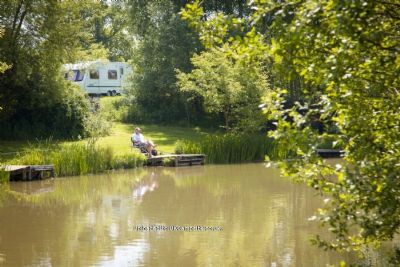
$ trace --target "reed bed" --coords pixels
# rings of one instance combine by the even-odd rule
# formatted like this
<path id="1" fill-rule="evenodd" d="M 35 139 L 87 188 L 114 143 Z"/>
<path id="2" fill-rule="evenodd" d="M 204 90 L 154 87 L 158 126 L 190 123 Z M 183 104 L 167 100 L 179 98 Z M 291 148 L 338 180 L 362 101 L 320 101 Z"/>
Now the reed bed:
<path id="1" fill-rule="evenodd" d="M 64 145 L 53 145 L 44 147 L 40 145 L 30 148 L 28 152 L 22 153 L 8 164 L 35 165 L 45 165 L 50 164 L 54 165 L 57 176 L 68 176 L 102 172 L 106 170 L 126 168 L 133 168 L 143 166 L 146 159 L 141 153 L 136 152 L 126 155 L 115 155 L 110 147 L 100 147 L 93 142 L 89 142 L 85 144 L 81 143 L 76 143 Z"/>
<path id="2" fill-rule="evenodd" d="M 264 161 L 266 155 L 272 159 L 285 156 L 281 149 L 274 141 L 274 140 L 263 135 L 250 134 L 244 135 L 224 134 L 226 135 L 218 135 L 208 136 L 199 142 L 187 141 L 189 140 L 178 141 L 176 145 L 176 153 L 199 153 L 206 154 L 206 161 L 209 163 L 236 163 L 249 162 Z"/>
<path id="3" fill-rule="evenodd" d="M 3 167 L 1 163 L 0 166 L 0 184 L 5 183 L 9 181 L 9 172 L 5 171 L 4 166 Z"/>

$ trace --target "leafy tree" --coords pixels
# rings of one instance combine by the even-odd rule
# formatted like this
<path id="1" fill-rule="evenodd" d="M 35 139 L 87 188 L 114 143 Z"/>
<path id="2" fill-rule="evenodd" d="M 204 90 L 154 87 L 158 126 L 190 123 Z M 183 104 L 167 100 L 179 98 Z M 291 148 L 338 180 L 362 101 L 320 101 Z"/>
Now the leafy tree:
<path id="1" fill-rule="evenodd" d="M 112 61 L 126 61 L 132 58 L 135 41 L 134 36 L 130 33 L 129 22 L 130 24 L 128 9 L 127 5 L 125 1 L 99 1 L 95 2 L 89 2 L 84 10 L 80 11 L 84 21 L 84 28 L 87 34 L 86 38 L 80 40 L 82 45 L 82 50 L 83 54 L 93 51 L 102 51 L 93 53 L 90 59 L 106 58 Z"/>
<path id="2" fill-rule="evenodd" d="M 186 101 L 187 97 L 184 94 L 180 93 L 176 84 L 175 69 L 180 69 L 185 71 L 189 71 L 191 67 L 190 62 L 190 57 L 200 46 L 200 45 L 194 33 L 190 31 L 185 22 L 181 21 L 176 12 L 176 8 L 171 1 L 151 2 L 151 0 L 143 11 L 144 13 L 155 14 L 147 21 L 146 32 L 140 37 L 140 41 L 133 57 L 134 72 L 133 79 L 133 87 L 127 90 L 128 96 L 132 96 L 133 102 L 132 109 L 137 108 L 137 113 L 136 120 L 140 120 L 154 122 L 174 122 L 181 120 L 192 121 L 198 118 L 198 114 L 202 113 L 201 106 L 195 98 L 190 102 Z"/>
<path id="3" fill-rule="evenodd" d="M 6 62 L 1 62 L 0 60 L 0 74 L 5 72 L 5 71 L 11 67 L 11 66 L 5 63 Z M 2 38 L 4 34 L 4 29 L 0 28 L 0 38 Z"/>
<path id="4" fill-rule="evenodd" d="M 222 113 L 225 121 L 225 128 L 228 130 L 243 130 L 252 131 L 259 130 L 263 123 L 261 110 L 258 108 L 261 101 L 261 97 L 268 87 L 265 74 L 256 66 L 244 65 L 239 61 L 228 58 L 224 52 L 216 49 L 212 49 L 198 55 L 194 55 L 191 60 L 194 68 L 190 73 L 185 73 L 178 71 L 178 83 L 182 92 L 193 92 L 202 96 L 206 110 L 217 113 Z"/>
<path id="5" fill-rule="evenodd" d="M 283 101 L 288 90 L 276 87 L 265 97 L 267 117 L 277 121 L 277 130 L 271 133 L 280 143 L 294 152 L 297 160 L 280 163 L 285 173 L 306 182 L 326 196 L 326 205 L 315 218 L 321 221 L 335 235 L 331 241 L 316 237 L 316 243 L 326 249 L 363 251 L 364 246 L 379 245 L 384 241 L 392 240 L 399 230 L 400 222 L 399 184 L 400 170 L 400 138 L 399 49 L 399 29 L 400 7 L 396 1 L 311 1 L 252 1 L 252 14 L 248 17 L 250 25 L 256 25 L 267 15 L 272 15 L 274 35 L 267 38 L 259 33 L 248 35 L 249 40 L 245 41 L 239 36 L 229 36 L 229 31 L 217 31 L 232 26 L 239 27 L 240 23 L 227 20 L 215 20 L 203 21 L 204 13 L 197 1 L 182 12 L 184 18 L 197 28 L 209 47 L 221 46 L 226 42 L 230 45 L 225 50 L 228 55 L 233 49 L 245 57 L 256 58 L 261 61 L 273 62 L 276 72 L 282 70 L 281 65 L 287 62 L 315 90 L 302 89 L 307 100 L 290 109 L 285 109 Z M 341 164 L 333 166 L 319 158 L 315 153 L 316 146 L 325 136 L 321 136 L 310 127 L 309 122 L 316 116 L 332 119 L 341 133 L 336 139 L 344 145 L 345 157 Z M 213 24 L 215 30 L 211 35 L 206 25 Z M 219 38 L 210 38 L 216 33 L 220 33 Z M 299 108 L 307 111 L 299 113 Z"/>
<path id="6" fill-rule="evenodd" d="M 19 136 L 46 136 L 51 135 L 69 137 L 79 135 L 83 130 L 83 119 L 88 109 L 87 102 L 77 88 L 63 80 L 60 74 L 61 65 L 69 55 L 73 55 L 79 46 L 79 39 L 84 37 L 81 30 L 83 23 L 80 16 L 81 12 L 89 2 L 83 1 L 78 4 L 68 1 L 39 1 L 11 0 L 0 3 L 0 21 L 4 28 L 4 38 L 0 38 L 0 57 L 11 67 L 0 75 L 0 106 L 4 109 L 0 110 L 0 126 L 2 130 L 0 134 L 3 137 L 15 138 Z"/>
<path id="7" fill-rule="evenodd" d="M 182 21 L 178 15 L 179 9 L 190 1 L 174 0 L 148 1 L 138 0 L 130 0 L 127 5 L 129 6 L 131 30 L 137 38 L 138 45 L 133 54 L 134 73 L 133 82 L 133 88 L 128 89 L 128 95 L 131 102 L 131 111 L 136 114 L 136 120 L 141 120 L 155 122 L 172 122 L 183 121 L 191 123 L 203 120 L 208 116 L 203 111 L 201 99 L 178 89 L 175 68 L 188 73 L 192 68 L 190 59 L 193 54 L 202 50 L 197 34 L 187 27 L 187 23 Z M 244 0 L 228 1 L 210 1 L 204 1 L 207 11 L 220 9 L 230 13 L 245 14 Z"/>

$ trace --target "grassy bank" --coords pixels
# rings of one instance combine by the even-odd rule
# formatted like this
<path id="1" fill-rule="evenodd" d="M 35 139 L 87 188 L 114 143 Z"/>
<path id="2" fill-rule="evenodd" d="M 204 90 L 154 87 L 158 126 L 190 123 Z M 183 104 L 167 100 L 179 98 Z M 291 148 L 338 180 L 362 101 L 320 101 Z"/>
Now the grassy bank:
<path id="1" fill-rule="evenodd" d="M 0 165 L 5 164 L 55 164 L 56 172 L 59 176 L 77 175 L 89 173 L 95 173 L 110 169 L 129 168 L 133 168 L 143 164 L 143 159 L 136 149 L 132 149 L 130 139 L 135 127 L 141 127 L 146 138 L 153 140 L 157 145 L 157 150 L 166 153 L 173 153 L 175 149 L 175 144 L 178 140 L 183 139 L 195 142 L 202 140 L 207 134 L 206 132 L 193 128 L 151 125 L 137 125 L 120 123 L 114 122 L 111 135 L 104 137 L 97 138 L 96 144 L 92 144 L 90 140 L 53 142 L 33 140 L 21 141 L 0 141 Z M 0 170 L 0 180 L 8 180 L 3 176 Z"/>
<path id="2" fill-rule="evenodd" d="M 80 143 L 60 144 L 49 143 L 39 143 L 35 146 L 31 146 L 29 150 L 25 152 L 21 152 L 14 158 L 8 161 L 7 164 L 26 165 L 24 164 L 39 165 L 44 165 L 51 164 L 55 166 L 55 171 L 58 176 L 64 176 L 79 175 L 91 173 L 98 173 L 107 170 L 125 168 L 134 168 L 143 165 L 146 159 L 141 153 L 134 151 L 125 155 L 116 154 L 111 147 L 100 146 L 93 142 Z"/>
<path id="3" fill-rule="evenodd" d="M 175 143 L 179 140 L 200 141 L 208 132 L 195 128 L 151 125 L 145 125 L 127 124 L 115 122 L 113 124 L 111 134 L 105 137 L 100 137 L 97 142 L 99 146 L 104 148 L 111 147 L 116 155 L 124 155 L 129 154 L 132 152 L 130 139 L 135 127 L 141 127 L 146 138 L 150 139 L 157 144 L 157 150 L 167 153 L 173 153 L 175 149 Z M 38 143 L 38 140 L 15 141 L 0 141 L 0 161 L 10 160 L 18 156 L 18 152 L 29 151 L 32 146 Z M 66 145 L 75 143 L 84 144 L 88 140 L 83 140 L 81 141 L 62 141 L 61 144 Z"/>
<path id="4" fill-rule="evenodd" d="M 141 128 L 146 139 L 152 140 L 157 146 L 157 150 L 166 153 L 173 153 L 175 149 L 175 143 L 179 140 L 183 139 L 193 141 L 199 141 L 207 135 L 207 132 L 196 128 L 152 125 L 139 125 L 119 123 L 113 123 L 113 127 L 111 135 L 99 139 L 98 142 L 100 146 L 109 146 L 113 148 L 116 154 L 124 155 L 131 152 L 131 143 L 130 138 L 136 126 Z"/>

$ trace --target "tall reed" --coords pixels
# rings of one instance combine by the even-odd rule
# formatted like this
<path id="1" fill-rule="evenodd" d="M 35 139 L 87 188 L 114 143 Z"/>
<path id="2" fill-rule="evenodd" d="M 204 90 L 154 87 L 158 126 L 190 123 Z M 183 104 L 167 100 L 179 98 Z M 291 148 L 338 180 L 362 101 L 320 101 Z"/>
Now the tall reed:
<path id="1" fill-rule="evenodd" d="M 178 141 L 176 145 L 176 153 L 201 153 L 206 154 L 206 161 L 209 163 L 238 163 L 245 162 L 264 161 L 266 154 L 271 158 L 275 158 L 279 156 L 283 156 L 279 148 L 273 140 L 263 135 L 251 134 L 243 134 L 239 135 L 229 134 L 219 135 L 208 136 L 199 142 L 187 141 L 189 140 Z"/>
<path id="2" fill-rule="evenodd" d="M 89 142 L 87 143 L 77 143 L 62 145 L 54 145 L 49 149 L 44 149 L 40 145 L 31 147 L 28 152 L 19 154 L 17 159 L 11 161 L 12 164 L 33 165 L 51 164 L 55 166 L 55 171 L 58 176 L 62 176 L 81 175 L 91 173 L 98 173 L 107 170 L 123 168 L 134 168 L 143 165 L 146 159 L 143 155 L 137 152 L 133 152 L 128 155 L 115 155 L 110 147 L 101 147 L 94 142 Z"/>
<path id="3" fill-rule="evenodd" d="M 4 167 L 1 163 L 0 166 L 0 184 L 5 183 L 9 181 L 9 172 L 5 171 L 5 165 Z"/>

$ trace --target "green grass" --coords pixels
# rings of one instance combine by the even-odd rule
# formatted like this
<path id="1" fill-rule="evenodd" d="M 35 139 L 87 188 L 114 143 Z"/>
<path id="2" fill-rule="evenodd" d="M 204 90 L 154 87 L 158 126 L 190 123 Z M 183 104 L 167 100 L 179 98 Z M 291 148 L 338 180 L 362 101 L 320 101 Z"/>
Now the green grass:
<path id="1" fill-rule="evenodd" d="M 8 172 L 3 169 L 5 168 L 0 166 L 0 184 L 5 183 L 9 181 L 9 172 Z"/>
<path id="2" fill-rule="evenodd" d="M 110 136 L 99 138 L 98 143 L 102 146 L 108 146 L 112 147 L 115 153 L 121 155 L 129 153 L 131 150 L 131 143 L 130 138 L 136 126 L 141 128 L 145 138 L 153 141 L 157 145 L 156 149 L 164 153 L 173 153 L 175 150 L 175 143 L 179 140 L 199 141 L 207 135 L 208 133 L 195 128 L 175 127 L 169 126 L 147 125 L 138 125 L 118 123 L 114 123 L 112 132 Z"/>
<path id="3" fill-rule="evenodd" d="M 10 160 L 7 164 L 18 165 L 26 165 L 30 164 L 35 165 L 46 165 L 50 164 L 54 165 L 56 174 L 59 176 L 65 176 L 80 175 L 92 173 L 99 173 L 107 170 L 125 168 L 133 168 L 143 166 L 146 159 L 142 154 L 136 151 L 124 156 L 116 155 L 110 147 L 102 147 L 90 141 L 85 143 L 79 143 L 59 144 L 47 142 L 39 144 L 30 148 L 28 152 L 24 152 L 19 154 L 14 158 Z"/>
<path id="4" fill-rule="evenodd" d="M 126 124 L 114 122 L 110 136 L 101 137 L 97 140 L 97 144 L 102 148 L 111 147 L 115 155 L 124 156 L 132 153 L 136 150 L 131 148 L 131 143 L 130 138 L 136 126 L 141 128 L 146 139 L 152 140 L 157 146 L 157 150 L 166 153 L 173 153 L 175 150 L 175 143 L 179 140 L 199 141 L 207 135 L 207 131 L 202 131 L 197 128 L 175 127 L 169 126 L 147 125 Z M 37 140 L 31 140 L 29 141 L 0 141 L 0 162 L 2 161 L 10 160 L 18 156 L 17 152 L 29 151 L 33 144 L 37 144 Z M 78 143 L 84 144 L 86 140 L 80 141 L 62 141 L 63 145 Z"/>

